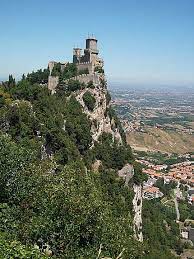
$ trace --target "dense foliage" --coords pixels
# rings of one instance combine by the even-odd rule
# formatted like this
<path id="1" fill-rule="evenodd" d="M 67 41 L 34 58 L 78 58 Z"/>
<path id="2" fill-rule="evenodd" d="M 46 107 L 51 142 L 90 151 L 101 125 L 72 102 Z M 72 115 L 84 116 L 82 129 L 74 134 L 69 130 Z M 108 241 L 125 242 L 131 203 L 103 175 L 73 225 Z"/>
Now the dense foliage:
<path id="1" fill-rule="evenodd" d="M 105 257 L 117 258 L 121 252 L 123 259 L 160 258 L 158 254 L 163 253 L 166 258 L 170 258 L 169 249 L 176 246 L 176 238 L 171 235 L 177 235 L 177 230 L 171 214 L 163 210 L 160 204 L 145 203 L 144 212 L 144 233 L 148 241 L 143 244 L 136 241 L 133 236 L 133 216 L 132 205 L 133 193 L 131 187 L 125 187 L 122 179 L 117 177 L 117 171 L 127 163 L 133 163 L 135 170 L 134 178 L 131 183 L 139 184 L 146 180 L 145 176 L 141 171 L 140 165 L 135 162 L 131 149 L 126 143 L 125 136 L 120 123 L 114 111 L 110 107 L 106 111 L 122 136 L 122 145 L 110 134 L 104 133 L 100 136 L 99 141 L 93 143 L 91 133 L 91 122 L 84 112 L 82 107 L 75 97 L 76 91 L 86 87 L 94 88 L 93 84 L 84 85 L 74 80 L 69 80 L 63 88 L 59 87 L 56 94 L 52 95 L 44 84 L 48 75 L 48 70 L 40 70 L 23 77 L 17 84 L 11 75 L 9 81 L 0 87 L 0 230 L 0 258 L 45 258 L 46 254 L 56 258 L 97 258 L 100 250 L 100 258 Z M 58 63 L 53 69 L 53 75 L 59 75 L 62 80 L 68 79 L 78 73 L 72 64 L 67 65 L 62 73 Z M 87 91 L 83 101 L 91 112 L 94 108 L 96 99 Z M 91 171 L 93 163 L 97 160 L 101 160 L 101 165 L 98 172 Z M 164 221 L 171 226 L 171 232 L 166 231 Z M 110 97 L 107 93 L 107 103 L 111 102 Z M 172 239 L 166 242 L 165 238 Z"/>
<path id="2" fill-rule="evenodd" d="M 41 69 L 38 70 L 38 71 L 30 73 L 31 74 L 27 74 L 26 79 L 27 80 L 32 84 L 38 83 L 41 84 L 46 84 L 48 82 L 49 70 L 48 68 L 43 70 Z M 25 78 L 25 76 L 23 76 L 23 81 Z"/>
<path id="3" fill-rule="evenodd" d="M 77 75 L 78 75 L 78 73 L 76 65 L 73 63 L 68 63 L 63 67 L 65 68 L 61 68 L 64 66 L 60 64 L 62 63 L 56 63 L 53 68 L 51 74 L 51 76 L 58 76 L 60 80 L 61 81 L 69 79 Z"/>
<path id="4" fill-rule="evenodd" d="M 144 258 L 149 259 L 156 259 L 154 258 L 161 259 L 165 258 L 167 259 L 171 259 L 175 258 L 169 250 L 173 248 L 178 251 L 180 247 L 179 239 L 178 238 L 179 234 L 179 230 L 178 226 L 175 222 L 175 212 L 168 208 L 162 205 L 159 200 L 154 200 L 150 201 L 144 201 L 143 204 L 143 226 L 144 224 L 143 233 L 147 244 L 150 244 L 150 253 Z"/>
<path id="5" fill-rule="evenodd" d="M 96 100 L 94 96 L 88 91 L 86 91 L 83 96 L 83 100 L 85 104 L 89 111 L 93 111 L 96 103 Z"/>
<path id="6" fill-rule="evenodd" d="M 14 258 L 25 259 L 29 259 L 33 258 L 38 259 L 44 259 L 48 258 L 36 248 L 35 248 L 21 244 L 22 243 L 16 240 L 12 240 L 9 238 L 7 238 L 5 234 L 0 232 L 0 258 L 7 259 Z"/>
<path id="7" fill-rule="evenodd" d="M 177 186 L 177 183 L 173 181 L 169 181 L 171 182 L 168 184 L 164 184 L 164 181 L 162 177 L 160 180 L 160 178 L 156 181 L 155 186 L 159 188 L 164 195 L 170 198 L 174 188 Z"/>

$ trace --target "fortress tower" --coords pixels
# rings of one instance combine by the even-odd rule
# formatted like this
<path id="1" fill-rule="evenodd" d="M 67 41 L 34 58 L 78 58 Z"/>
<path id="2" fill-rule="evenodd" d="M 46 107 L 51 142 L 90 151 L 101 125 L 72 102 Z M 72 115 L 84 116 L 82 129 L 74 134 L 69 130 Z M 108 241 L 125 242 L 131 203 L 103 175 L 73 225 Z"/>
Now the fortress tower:
<path id="1" fill-rule="evenodd" d="M 86 39 L 86 50 L 85 48 L 84 53 L 87 58 L 88 55 L 89 59 L 88 61 L 94 63 L 95 63 L 98 58 L 98 55 L 99 51 L 97 49 L 97 39 L 96 39 L 94 37 Z"/>
<path id="2" fill-rule="evenodd" d="M 73 63 L 79 63 L 80 58 L 82 53 L 82 49 L 78 48 L 74 48 L 73 51 Z"/>
<path id="3" fill-rule="evenodd" d="M 74 48 L 73 51 L 73 63 L 76 63 L 79 71 L 83 70 L 88 69 L 89 73 L 94 73 L 95 67 L 103 67 L 103 60 L 98 57 L 99 52 L 97 48 L 97 39 L 93 36 L 86 39 L 86 47 L 84 50 L 84 55 L 82 55 L 82 49 L 78 48 Z"/>
<path id="4" fill-rule="evenodd" d="M 98 54 L 97 45 L 97 39 L 93 38 L 95 37 L 90 38 L 92 37 L 86 39 L 86 49 L 89 49 L 94 51 L 94 53 L 95 51 L 97 55 Z"/>

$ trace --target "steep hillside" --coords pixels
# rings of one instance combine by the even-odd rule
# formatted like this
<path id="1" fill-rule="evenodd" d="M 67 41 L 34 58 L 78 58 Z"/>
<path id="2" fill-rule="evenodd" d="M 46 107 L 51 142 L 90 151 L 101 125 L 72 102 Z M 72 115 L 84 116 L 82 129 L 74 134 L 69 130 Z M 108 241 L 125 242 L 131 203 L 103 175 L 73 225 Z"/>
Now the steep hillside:
<path id="1" fill-rule="evenodd" d="M 188 133 L 181 133 L 174 131 L 168 131 L 156 128 L 148 128 L 147 127 L 146 132 L 133 132 L 127 133 L 127 141 L 134 149 L 141 150 L 158 151 L 165 152 L 180 153 L 180 154 L 193 151 L 194 143 L 194 136 Z"/>
<path id="2" fill-rule="evenodd" d="M 173 258 L 170 249 L 176 248 L 179 244 L 178 234 L 174 235 L 177 229 L 172 213 L 161 207 L 160 201 L 142 204 L 141 185 L 142 181 L 146 179 L 139 165 L 135 163 L 130 147 L 126 142 L 125 136 L 120 123 L 114 111 L 109 105 L 110 99 L 105 80 L 85 83 L 69 79 L 69 75 L 74 76 L 75 68 L 71 63 L 62 76 L 59 72 L 59 82 L 53 94 L 48 88 L 48 70 L 40 71 L 29 74 L 16 84 L 12 77 L 0 87 L 0 184 L 1 188 L 0 199 L 0 258 L 44 258 L 49 256 L 53 258 L 106 258 L 106 257 L 127 259 L 132 258 Z M 144 218 L 142 222 L 142 205 Z M 166 229 L 167 222 L 170 228 Z M 156 206 L 156 211 L 152 210 Z"/>

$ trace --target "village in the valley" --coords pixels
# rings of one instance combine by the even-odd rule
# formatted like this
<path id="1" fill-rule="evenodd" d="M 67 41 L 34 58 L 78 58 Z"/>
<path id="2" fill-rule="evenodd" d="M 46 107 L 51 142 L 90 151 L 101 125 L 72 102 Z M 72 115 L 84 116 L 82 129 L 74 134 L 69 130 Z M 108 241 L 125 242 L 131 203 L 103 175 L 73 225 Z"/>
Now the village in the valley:
<path id="1" fill-rule="evenodd" d="M 190 161 L 174 164 L 170 166 L 166 165 L 167 164 L 161 165 L 155 165 L 152 163 L 146 160 L 138 160 L 136 161 L 142 164 L 142 165 L 146 167 L 147 168 L 143 168 L 142 172 L 148 175 L 148 180 L 144 185 L 144 198 L 150 199 L 155 198 L 161 197 L 164 195 L 163 194 L 158 187 L 154 187 L 154 185 L 157 181 L 159 179 L 163 179 L 164 184 L 168 184 L 172 181 L 176 182 L 174 183 L 185 185 L 188 190 L 192 190 L 193 188 L 193 193 L 192 195 L 188 195 L 188 202 L 193 204 L 194 200 L 194 162 Z M 183 198 L 183 195 L 179 195 L 179 199 Z M 168 174 L 164 171 L 168 169 L 169 168 Z"/>

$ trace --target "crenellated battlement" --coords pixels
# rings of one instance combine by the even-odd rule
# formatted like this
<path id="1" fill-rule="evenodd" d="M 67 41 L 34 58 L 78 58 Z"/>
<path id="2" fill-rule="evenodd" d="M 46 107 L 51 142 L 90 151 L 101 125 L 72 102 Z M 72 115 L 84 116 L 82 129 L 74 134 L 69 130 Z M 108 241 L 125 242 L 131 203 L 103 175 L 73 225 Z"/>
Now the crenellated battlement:
<path id="1" fill-rule="evenodd" d="M 78 64 L 90 64 L 90 62 L 81 62 Z"/>

